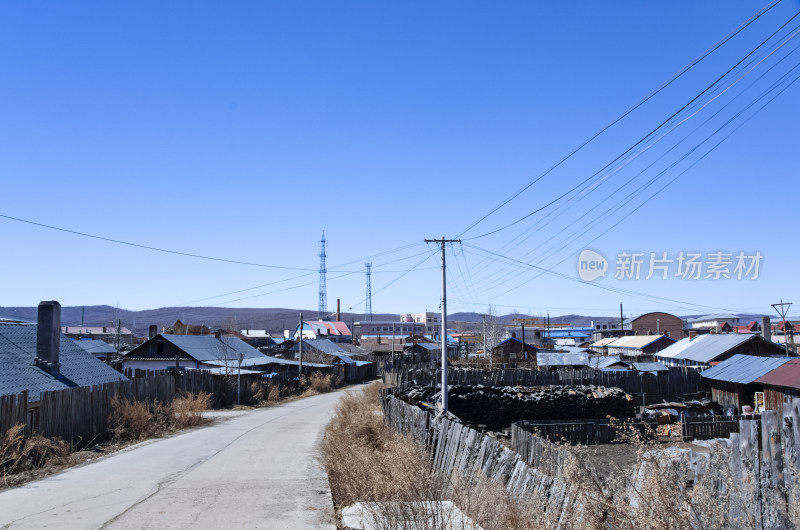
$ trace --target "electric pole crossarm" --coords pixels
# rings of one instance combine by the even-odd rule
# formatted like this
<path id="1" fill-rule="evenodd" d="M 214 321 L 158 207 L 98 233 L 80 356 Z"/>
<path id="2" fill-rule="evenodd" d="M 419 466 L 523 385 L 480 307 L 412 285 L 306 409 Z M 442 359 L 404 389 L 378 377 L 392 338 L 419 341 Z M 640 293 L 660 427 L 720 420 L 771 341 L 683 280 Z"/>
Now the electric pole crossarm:
<path id="1" fill-rule="evenodd" d="M 425 243 L 436 243 L 440 245 L 441 249 L 442 273 L 441 320 L 440 318 L 441 330 L 441 360 L 442 414 L 447 413 L 448 409 L 448 366 L 447 343 L 447 320 L 446 297 L 446 266 L 445 245 L 448 243 L 461 243 L 461 240 L 448 240 L 443 237 L 440 239 L 425 239 Z"/>

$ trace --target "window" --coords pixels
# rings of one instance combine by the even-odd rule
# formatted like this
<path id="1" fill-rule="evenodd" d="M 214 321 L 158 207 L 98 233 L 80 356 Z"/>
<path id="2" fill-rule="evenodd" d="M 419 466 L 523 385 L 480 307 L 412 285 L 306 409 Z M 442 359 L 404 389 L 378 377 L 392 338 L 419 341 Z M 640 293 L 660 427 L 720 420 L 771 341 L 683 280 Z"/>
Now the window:
<path id="1" fill-rule="evenodd" d="M 157 345 L 157 355 L 162 356 L 164 355 L 164 343 L 162 342 L 158 342 Z"/>

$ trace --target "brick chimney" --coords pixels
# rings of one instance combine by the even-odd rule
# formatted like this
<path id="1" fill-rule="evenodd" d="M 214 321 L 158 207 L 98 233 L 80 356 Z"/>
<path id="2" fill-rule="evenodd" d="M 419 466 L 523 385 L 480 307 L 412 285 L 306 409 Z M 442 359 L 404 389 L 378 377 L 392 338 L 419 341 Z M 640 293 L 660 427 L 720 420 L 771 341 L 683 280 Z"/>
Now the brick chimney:
<path id="1" fill-rule="evenodd" d="M 762 317 L 761 332 L 762 338 L 767 341 L 771 341 L 771 322 L 769 316 Z"/>
<path id="2" fill-rule="evenodd" d="M 693 330 L 688 332 L 688 337 L 690 340 L 690 341 L 696 338 L 697 334 L 697 332 Z"/>
<path id="3" fill-rule="evenodd" d="M 52 375 L 58 375 L 60 367 L 59 357 L 60 339 L 61 307 L 58 301 L 41 301 L 38 307 L 37 330 L 37 356 L 35 360 L 35 365 Z"/>
<path id="4" fill-rule="evenodd" d="M 158 333 L 157 329 L 157 325 L 150 325 L 149 328 L 148 337 L 149 339 L 153 339 Z"/>

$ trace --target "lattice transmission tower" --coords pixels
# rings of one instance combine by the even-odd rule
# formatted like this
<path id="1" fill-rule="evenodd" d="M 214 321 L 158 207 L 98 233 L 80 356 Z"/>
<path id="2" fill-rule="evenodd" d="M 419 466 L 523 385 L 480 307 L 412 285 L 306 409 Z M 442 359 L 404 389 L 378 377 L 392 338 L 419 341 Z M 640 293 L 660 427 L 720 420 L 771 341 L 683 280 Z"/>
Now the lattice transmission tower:
<path id="1" fill-rule="evenodd" d="M 323 230 L 321 241 L 319 241 L 319 246 L 320 250 L 319 255 L 320 259 L 319 280 L 319 296 L 318 317 L 321 321 L 327 314 L 327 305 L 326 268 L 326 253 L 327 241 Z"/>
<path id="2" fill-rule="evenodd" d="M 366 290 L 365 319 L 372 322 L 372 312 L 371 289 L 371 274 L 372 262 L 365 262 L 366 272 Z"/>

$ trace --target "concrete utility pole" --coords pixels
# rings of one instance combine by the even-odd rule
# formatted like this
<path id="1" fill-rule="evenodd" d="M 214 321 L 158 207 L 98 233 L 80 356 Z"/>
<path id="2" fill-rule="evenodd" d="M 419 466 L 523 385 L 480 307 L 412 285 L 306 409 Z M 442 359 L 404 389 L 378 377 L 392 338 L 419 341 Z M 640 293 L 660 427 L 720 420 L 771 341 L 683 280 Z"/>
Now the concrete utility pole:
<path id="1" fill-rule="evenodd" d="M 392 338 L 391 355 L 392 361 L 394 364 L 395 358 L 395 323 L 392 323 Z"/>
<path id="2" fill-rule="evenodd" d="M 483 329 L 483 348 L 484 358 L 488 357 L 489 358 L 489 362 L 490 372 L 492 369 L 491 357 L 488 354 L 487 350 L 486 333 L 486 314 L 482 315 Z"/>
<path id="3" fill-rule="evenodd" d="M 775 304 L 771 304 L 772 306 L 781 317 L 783 323 L 784 331 L 784 341 L 786 356 L 790 356 L 788 342 L 787 317 L 788 311 L 792 303 L 784 303 L 781 298 L 780 303 Z"/>
<path id="4" fill-rule="evenodd" d="M 302 356 L 303 334 L 303 316 L 301 311 L 300 314 L 299 345 L 299 378 L 302 377 Z"/>
<path id="5" fill-rule="evenodd" d="M 447 338 L 447 320 L 446 297 L 446 266 L 445 247 L 446 243 L 461 243 L 461 240 L 447 240 L 444 236 L 439 240 L 433 239 L 431 240 L 425 239 L 425 243 L 435 243 L 440 244 L 441 249 L 442 273 L 441 320 L 440 318 L 441 330 L 441 369 L 442 373 L 441 377 L 442 395 L 442 413 L 448 412 L 448 373 Z"/>
<path id="6" fill-rule="evenodd" d="M 619 336 L 621 337 L 624 336 L 624 325 L 623 306 L 621 302 L 620 304 L 620 332 Z"/>

